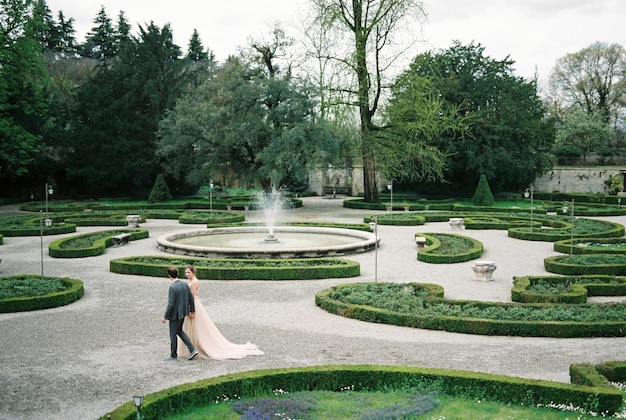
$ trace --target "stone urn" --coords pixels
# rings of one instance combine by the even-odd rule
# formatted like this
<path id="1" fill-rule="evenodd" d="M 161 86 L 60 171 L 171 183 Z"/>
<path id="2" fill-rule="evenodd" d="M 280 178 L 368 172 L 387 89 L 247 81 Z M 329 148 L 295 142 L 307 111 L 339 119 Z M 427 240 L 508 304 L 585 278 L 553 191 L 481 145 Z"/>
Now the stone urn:
<path id="1" fill-rule="evenodd" d="M 476 261 L 472 267 L 472 269 L 475 273 L 474 280 L 481 281 L 493 281 L 492 274 L 497 268 L 494 262 L 490 261 Z"/>
<path id="2" fill-rule="evenodd" d="M 126 219 L 128 224 L 128 227 L 131 228 L 138 228 L 140 220 L 140 215 L 127 215 Z"/>

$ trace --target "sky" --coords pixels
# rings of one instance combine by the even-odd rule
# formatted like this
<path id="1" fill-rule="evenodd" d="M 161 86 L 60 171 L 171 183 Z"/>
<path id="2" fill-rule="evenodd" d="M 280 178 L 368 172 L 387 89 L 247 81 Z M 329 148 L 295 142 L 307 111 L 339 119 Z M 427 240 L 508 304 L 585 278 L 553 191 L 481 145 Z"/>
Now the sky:
<path id="1" fill-rule="evenodd" d="M 532 79 L 536 74 L 540 80 L 546 79 L 560 57 L 579 51 L 596 42 L 626 46 L 626 33 L 623 29 L 623 23 L 626 18 L 626 0 L 424 0 L 424 6 L 428 17 L 421 27 L 416 27 L 420 41 L 412 48 L 411 57 L 428 50 L 448 49 L 456 39 L 465 45 L 470 43 L 481 44 L 485 49 L 484 54 L 497 61 L 507 57 L 516 62 L 513 66 L 516 75 Z M 193 30 L 198 29 L 202 43 L 214 53 L 219 62 L 248 44 L 249 38 L 260 39 L 266 37 L 275 23 L 279 22 L 290 37 L 299 38 L 303 20 L 309 11 L 308 0 L 64 0 L 46 0 L 55 20 L 60 9 L 66 18 L 73 18 L 77 41 L 83 42 L 86 34 L 94 25 L 93 21 L 102 6 L 115 25 L 120 10 L 124 12 L 135 33 L 139 24 L 145 26 L 152 21 L 160 28 L 168 22 L 172 29 L 175 43 L 185 51 Z"/>

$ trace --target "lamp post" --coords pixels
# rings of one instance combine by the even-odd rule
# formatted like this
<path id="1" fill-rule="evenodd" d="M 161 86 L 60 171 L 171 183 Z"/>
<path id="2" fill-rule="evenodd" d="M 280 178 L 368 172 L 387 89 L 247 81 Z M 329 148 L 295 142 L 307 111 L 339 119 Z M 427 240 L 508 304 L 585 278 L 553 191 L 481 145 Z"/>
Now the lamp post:
<path id="1" fill-rule="evenodd" d="M 134 404 L 137 409 L 137 420 L 139 420 L 141 419 L 140 408 L 142 404 L 144 396 L 133 396 L 133 400 Z"/>
<path id="2" fill-rule="evenodd" d="M 51 196 L 54 192 L 52 185 L 51 185 L 47 183 L 45 185 L 45 214 L 47 218 L 48 216 L 48 198 L 50 194 Z"/>
<path id="3" fill-rule="evenodd" d="M 374 231 L 375 239 L 375 282 L 377 282 L 377 278 L 378 266 L 377 262 L 378 260 L 378 245 L 377 224 L 377 220 L 376 216 L 372 216 L 372 220 L 369 224 L 370 226 L 370 230 Z"/>
<path id="4" fill-rule="evenodd" d="M 570 242 L 571 246 L 570 250 L 570 254 L 573 255 L 573 246 L 574 226 L 574 199 L 572 199 L 571 204 L 571 233 Z"/>
<path id="5" fill-rule="evenodd" d="M 212 193 L 214 185 L 213 181 L 214 180 L 210 179 L 210 185 L 209 183 L 210 189 L 210 210 L 211 214 L 213 212 L 212 203 Z"/>
<path id="6" fill-rule="evenodd" d="M 393 211 L 393 181 L 390 181 L 390 182 L 387 186 L 390 192 L 390 211 Z"/>
<path id="7" fill-rule="evenodd" d="M 44 221 L 42 210 L 40 210 L 40 246 L 41 268 L 41 276 L 43 279 L 44 275 L 44 258 L 43 235 L 43 231 L 44 223 L 46 227 L 50 227 L 52 223 L 52 220 L 46 217 Z"/>
<path id="8" fill-rule="evenodd" d="M 532 184 L 529 189 L 527 187 L 524 194 L 526 198 L 530 198 L 530 227 L 531 233 L 533 230 L 533 220 L 534 200 L 534 187 Z"/>

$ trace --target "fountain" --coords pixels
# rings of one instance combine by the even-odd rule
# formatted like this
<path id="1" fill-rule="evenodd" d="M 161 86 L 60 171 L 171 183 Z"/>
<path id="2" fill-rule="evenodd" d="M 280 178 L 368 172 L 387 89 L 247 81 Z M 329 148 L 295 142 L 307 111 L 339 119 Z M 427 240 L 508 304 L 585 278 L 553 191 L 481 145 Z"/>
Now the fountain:
<path id="1" fill-rule="evenodd" d="M 368 231 L 340 228 L 292 226 L 281 226 L 276 224 L 286 205 L 285 197 L 280 190 L 271 190 L 273 192 L 264 194 L 257 199 L 259 208 L 263 213 L 265 223 L 261 226 L 243 226 L 212 228 L 201 230 L 185 231 L 163 235 L 157 239 L 157 248 L 165 252 L 196 257 L 223 258 L 297 258 L 332 257 L 369 251 L 374 249 L 376 242 L 376 235 Z"/>

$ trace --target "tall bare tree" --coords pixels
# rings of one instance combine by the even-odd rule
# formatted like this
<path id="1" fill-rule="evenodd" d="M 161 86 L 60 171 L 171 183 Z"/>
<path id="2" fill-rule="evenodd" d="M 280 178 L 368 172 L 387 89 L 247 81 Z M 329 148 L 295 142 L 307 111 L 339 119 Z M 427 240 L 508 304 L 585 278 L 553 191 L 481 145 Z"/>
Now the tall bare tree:
<path id="1" fill-rule="evenodd" d="M 379 128 L 376 124 L 376 117 L 386 84 L 386 77 L 394 63 L 403 53 L 396 40 L 401 28 L 408 23 L 416 23 L 425 17 L 422 1 L 413 0 L 312 0 L 316 23 L 326 28 L 330 28 L 336 42 L 328 45 L 327 56 L 345 68 L 347 72 L 342 85 L 336 85 L 331 88 L 349 94 L 349 104 L 357 107 L 360 121 L 361 153 L 363 166 L 364 199 L 370 202 L 378 201 L 376 177 L 375 151 L 376 133 Z M 401 33 L 405 35 L 414 34 L 415 30 L 410 29 Z M 337 32 L 345 36 L 336 36 Z M 403 46 L 408 45 L 404 39 Z"/>
<path id="2" fill-rule="evenodd" d="M 560 99 L 567 109 L 580 109 L 589 114 L 599 113 L 607 124 L 623 115 L 626 104 L 626 50 L 620 45 L 597 42 L 575 53 L 568 54 L 558 60 L 550 76 L 550 85 L 553 91 L 560 93 Z"/>

